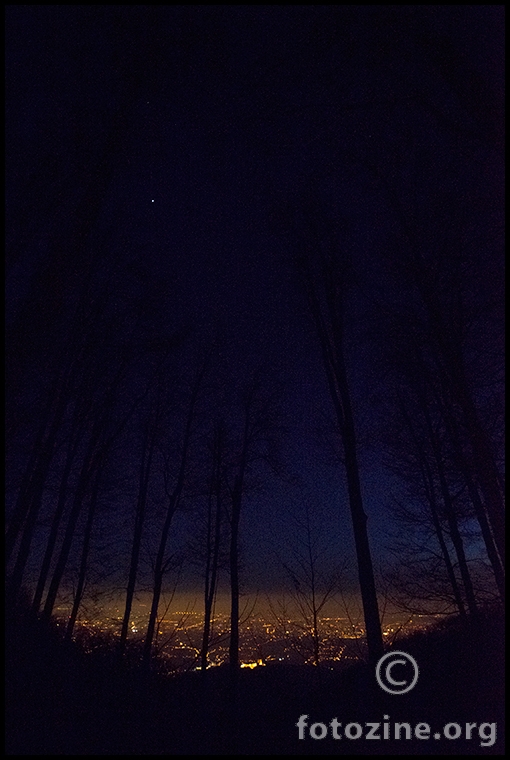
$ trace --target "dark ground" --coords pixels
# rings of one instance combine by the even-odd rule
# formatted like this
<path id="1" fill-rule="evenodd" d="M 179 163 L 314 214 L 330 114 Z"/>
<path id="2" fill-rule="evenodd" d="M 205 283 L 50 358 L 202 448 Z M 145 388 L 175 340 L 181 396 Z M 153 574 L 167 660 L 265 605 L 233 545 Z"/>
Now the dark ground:
<path id="1" fill-rule="evenodd" d="M 133 754 L 244 754 L 248 755 L 297 754 L 504 754 L 503 698 L 503 623 L 500 615 L 485 616 L 480 624 L 451 622 L 449 626 L 399 642 L 398 649 L 411 653 L 420 665 L 420 678 L 415 688 L 406 695 L 388 696 L 375 684 L 371 671 L 361 665 L 339 673 L 276 665 L 240 671 L 237 692 L 233 694 L 227 671 L 217 668 L 205 674 L 191 673 L 172 678 L 157 676 L 145 677 L 139 671 L 116 668 L 110 651 L 85 656 L 75 645 L 64 646 L 53 631 L 43 630 L 39 623 L 21 614 L 7 616 L 7 754 Z M 493 746 L 481 746 L 477 727 L 471 740 L 386 740 L 312 739 L 309 734 L 300 742 L 296 723 L 302 714 L 307 715 L 308 726 L 315 722 L 329 723 L 335 717 L 344 724 L 382 721 L 385 714 L 391 724 L 399 720 L 411 723 L 429 722 L 433 732 L 452 722 L 497 723 L 497 739 Z"/>

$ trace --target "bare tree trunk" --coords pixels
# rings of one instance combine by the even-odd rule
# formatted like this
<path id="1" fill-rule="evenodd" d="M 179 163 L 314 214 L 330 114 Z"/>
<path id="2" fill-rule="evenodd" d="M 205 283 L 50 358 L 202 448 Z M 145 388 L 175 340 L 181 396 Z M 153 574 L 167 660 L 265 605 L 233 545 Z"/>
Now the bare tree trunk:
<path id="1" fill-rule="evenodd" d="M 149 424 L 148 422 L 143 442 L 142 459 L 140 466 L 139 487 L 135 518 L 135 522 L 132 545 L 124 614 L 118 647 L 119 656 L 124 654 L 136 583 L 143 530 L 145 519 L 147 500 L 154 446 L 154 435 L 149 444 Z"/>
<path id="2" fill-rule="evenodd" d="M 90 500 L 83 541 L 78 579 L 76 591 L 70 616 L 68 622 L 65 636 L 67 640 L 71 640 L 76 622 L 84 591 L 88 562 L 88 558 L 92 533 L 98 498 L 100 482 L 104 465 L 104 461 L 99 461 Z"/>
<path id="3" fill-rule="evenodd" d="M 465 374 L 461 345 L 457 345 L 445 318 L 441 304 L 436 296 L 436 292 L 428 274 L 421 263 L 414 262 L 416 283 L 431 320 L 438 370 L 450 392 L 452 401 L 461 411 L 472 456 L 472 464 L 484 498 L 486 511 L 502 566 L 505 567 L 505 513 L 501 481 L 486 431 L 481 423 Z"/>
<path id="4" fill-rule="evenodd" d="M 22 585 L 25 568 L 27 563 L 41 505 L 46 481 L 53 456 L 57 437 L 68 400 L 62 390 L 62 397 L 59 402 L 52 421 L 50 429 L 42 442 L 42 450 L 35 466 L 35 471 L 25 492 L 20 495 L 20 502 L 16 517 L 11 524 L 8 539 L 8 550 L 13 551 L 19 528 L 23 527 L 23 519 L 25 521 L 19 549 L 14 568 L 9 580 L 8 595 L 10 601 L 14 602 Z"/>
<path id="5" fill-rule="evenodd" d="M 447 545 L 444 538 L 444 534 L 439 515 L 434 478 L 429 463 L 426 451 L 413 423 L 412 418 L 403 401 L 399 399 L 401 413 L 413 442 L 424 488 L 430 511 L 433 526 L 442 554 L 447 574 L 452 590 L 455 602 L 461 616 L 466 616 L 465 607 Z M 419 395 L 427 424 L 429 442 L 434 445 L 432 439 L 434 435 L 432 424 L 427 409 L 427 401 L 423 394 Z"/>
<path id="6" fill-rule="evenodd" d="M 441 491 L 451 539 L 456 553 L 460 572 L 465 591 L 467 604 L 470 614 L 477 615 L 478 611 L 473 587 L 465 554 L 463 542 L 460 533 L 451 495 L 446 480 L 443 465 L 440 459 L 436 459 L 438 470 Z"/>
<path id="7" fill-rule="evenodd" d="M 221 532 L 222 510 L 222 500 L 221 496 L 222 480 L 223 430 L 221 422 L 214 431 L 213 450 L 213 469 L 211 493 L 208 500 L 207 537 L 204 600 L 204 625 L 200 659 L 202 672 L 206 672 L 211 631 L 211 616 L 217 587 Z M 213 517 L 212 503 L 213 497 L 215 504 L 214 515 Z"/>
<path id="8" fill-rule="evenodd" d="M 153 641 L 156 629 L 157 616 L 164 574 L 166 569 L 165 564 L 165 555 L 169 532 L 172 520 L 178 507 L 182 493 L 188 461 L 188 456 L 195 413 L 195 409 L 205 369 L 205 363 L 197 377 L 191 393 L 184 433 L 178 475 L 173 489 L 170 493 L 166 485 L 168 504 L 155 563 L 153 593 L 148 625 L 143 651 L 143 664 L 147 670 L 150 666 Z"/>
<path id="9" fill-rule="evenodd" d="M 238 475 L 234 487 L 234 492 L 232 506 L 231 526 L 229 559 L 230 573 L 231 606 L 230 611 L 230 632 L 229 655 L 229 665 L 231 673 L 235 679 L 239 665 L 239 550 L 238 545 L 239 527 L 242 499 L 242 477 Z"/>
<path id="10" fill-rule="evenodd" d="M 321 301 L 309 263 L 305 263 L 305 273 L 310 309 L 319 341 L 331 396 L 337 418 L 343 448 L 349 500 L 356 552 L 360 587 L 369 655 L 371 661 L 378 660 L 383 651 L 383 643 L 375 582 L 367 529 L 367 516 L 364 510 L 360 483 L 356 437 L 349 389 L 343 351 L 343 297 L 337 286 L 338 276 L 328 261 L 323 263 L 322 286 L 325 291 L 324 299 L 325 303 Z"/>
<path id="11" fill-rule="evenodd" d="M 430 442 L 435 459 L 441 493 L 447 519 L 450 535 L 456 554 L 465 591 L 467 605 L 470 613 L 475 616 L 478 611 L 473 587 L 466 559 L 463 542 L 459 529 L 457 516 L 454 509 L 453 502 L 447 480 L 444 465 L 441 454 L 440 444 L 431 419 L 426 399 L 422 397 L 421 400 L 428 431 Z"/>
<path id="12" fill-rule="evenodd" d="M 444 561 L 447 574 L 452 590 L 455 602 L 461 616 L 465 616 L 466 612 L 465 607 L 446 543 L 444 538 L 443 529 L 440 522 L 434 490 L 433 478 L 425 459 L 422 459 L 422 474 L 429 504 L 432 522 Z"/>
<path id="13" fill-rule="evenodd" d="M 374 662 L 378 660 L 383 651 L 383 644 L 376 589 L 367 529 L 367 517 L 363 508 L 358 466 L 356 454 L 356 446 L 353 428 L 344 441 L 345 459 L 350 503 L 358 565 L 358 572 L 364 613 L 367 643 L 370 660 Z"/>
<path id="14" fill-rule="evenodd" d="M 494 542 L 493 537 L 482 502 L 475 483 L 474 482 L 468 469 L 464 475 L 471 501 L 479 524 L 489 560 L 491 565 L 501 601 L 504 606 L 505 602 L 506 592 L 505 573 L 501 561 Z"/>
<path id="15" fill-rule="evenodd" d="M 255 382 L 250 389 L 247 398 L 245 399 L 243 432 L 237 470 L 232 491 L 232 504 L 229 557 L 231 602 L 230 620 L 229 666 L 234 690 L 236 686 L 239 664 L 239 549 L 238 543 L 239 539 L 239 527 L 245 481 L 246 468 L 248 463 L 251 429 L 254 422 L 252 418 L 254 397 L 256 392 Z"/>
<path id="16" fill-rule="evenodd" d="M 458 465 L 462 473 L 467 486 L 471 501 L 479 524 L 489 560 L 491 565 L 503 605 L 506 593 L 505 582 L 505 571 L 493 537 L 493 533 L 489 524 L 486 511 L 479 494 L 472 472 L 472 468 L 466 459 L 457 422 L 450 409 L 443 402 L 436 392 L 436 398 L 441 407 L 443 417 L 454 446 L 454 451 Z"/>
<path id="17" fill-rule="evenodd" d="M 68 494 L 68 482 L 72 467 L 83 432 L 81 429 L 71 443 L 68 449 L 59 488 L 59 492 L 56 509 L 54 514 L 46 547 L 32 604 L 32 609 L 34 613 L 38 613 L 42 599 L 55 547 L 57 541 L 58 533 Z"/>
<path id="18" fill-rule="evenodd" d="M 50 620 L 54 606 L 67 563 L 75 533 L 76 526 L 82 509 L 87 490 L 90 484 L 91 471 L 93 470 L 95 457 L 98 456 L 97 446 L 100 439 L 103 420 L 98 420 L 95 424 L 89 442 L 82 466 L 72 506 L 58 559 L 56 564 L 43 610 L 43 619 Z"/>
<path id="19" fill-rule="evenodd" d="M 31 503 L 35 497 L 34 495 L 40 492 L 40 481 L 45 482 L 47 468 L 51 461 L 46 453 L 46 449 L 52 449 L 52 441 L 48 439 L 48 432 L 52 426 L 52 414 L 54 403 L 54 399 L 57 389 L 58 382 L 50 395 L 45 411 L 43 420 L 40 426 L 25 472 L 18 495 L 17 501 L 6 532 L 5 540 L 6 562 L 8 562 L 13 554 L 18 537 L 22 530 L 25 519 L 30 509 Z M 41 464 L 42 457 L 47 461 Z"/>
<path id="20" fill-rule="evenodd" d="M 477 478 L 484 498 L 485 506 L 500 559 L 501 565 L 505 568 L 505 515 L 503 498 L 500 486 L 500 477 L 491 452 L 486 433 L 480 423 L 478 414 L 469 395 L 462 389 L 459 394 L 459 402 L 462 406 L 470 437 Z"/>

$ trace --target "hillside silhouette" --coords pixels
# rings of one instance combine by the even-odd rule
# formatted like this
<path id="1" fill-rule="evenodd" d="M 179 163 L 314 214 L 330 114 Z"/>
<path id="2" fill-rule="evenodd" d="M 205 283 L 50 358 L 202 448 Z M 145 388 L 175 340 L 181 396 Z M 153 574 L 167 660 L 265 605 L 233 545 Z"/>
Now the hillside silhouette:
<path id="1" fill-rule="evenodd" d="M 487 613 L 477 621 L 453 620 L 399 642 L 396 648 L 411 653 L 421 667 L 418 685 L 406 695 L 392 696 L 383 692 L 375 683 L 373 670 L 362 664 L 337 672 L 308 666 L 298 667 L 280 663 L 241 672 L 235 689 L 227 668 L 214 668 L 204 674 L 192 672 L 170 677 L 155 673 L 147 676 L 141 669 L 118 664 L 111 642 L 88 654 L 75 643 L 64 644 L 56 628 L 46 626 L 19 607 L 7 616 L 6 658 L 7 666 L 7 754 L 424 754 L 502 754 L 504 738 L 503 711 L 503 620 L 498 612 Z M 476 728 L 470 740 L 384 740 L 374 741 L 325 738 L 317 741 L 308 734 L 300 742 L 296 722 L 305 714 L 309 726 L 315 722 L 329 723 L 334 717 L 345 724 L 387 720 L 430 724 L 434 732 L 448 723 L 497 723 L 497 738 L 491 746 L 482 746 Z"/>

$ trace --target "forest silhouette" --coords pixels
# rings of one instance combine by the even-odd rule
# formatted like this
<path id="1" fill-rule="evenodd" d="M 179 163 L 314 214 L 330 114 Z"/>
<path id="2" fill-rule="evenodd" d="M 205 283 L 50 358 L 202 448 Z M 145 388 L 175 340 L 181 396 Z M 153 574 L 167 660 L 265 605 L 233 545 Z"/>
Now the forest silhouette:
<path id="1" fill-rule="evenodd" d="M 504 283 L 502 6 L 109 6 L 7 6 L 6 192 L 6 552 L 8 740 L 10 754 L 309 754 L 363 753 L 363 743 L 296 738 L 299 715 L 321 722 L 352 711 L 352 721 L 378 720 L 384 713 L 412 722 L 498 722 L 498 739 L 490 746 L 453 739 L 413 742 L 414 754 L 496 753 L 502 742 L 502 612 L 505 602 L 504 407 Z M 293 644 L 304 653 L 302 665 L 274 661 L 252 671 L 241 666 L 246 597 L 270 594 L 277 623 L 286 630 L 285 595 L 294 602 Z M 200 599 L 200 642 L 194 645 L 196 672 L 163 673 L 159 637 L 181 586 Z M 357 664 L 330 669 L 324 655 L 324 608 L 349 596 L 360 602 L 356 630 L 364 649 Z M 422 663 L 419 685 L 397 705 L 373 683 L 373 671 L 382 654 L 397 643 Z M 389 644 L 384 617 L 389 606 L 407 615 L 435 616 L 436 627 Z M 91 651 L 79 647 L 85 623 L 101 628 L 102 612 L 114 597 L 120 600 L 108 637 L 104 629 Z M 225 650 L 218 656 L 215 611 L 220 595 L 228 600 Z M 379 742 L 369 752 L 407 754 L 405 742 Z M 140 631 L 135 624 L 135 606 L 141 594 L 150 601 Z"/>

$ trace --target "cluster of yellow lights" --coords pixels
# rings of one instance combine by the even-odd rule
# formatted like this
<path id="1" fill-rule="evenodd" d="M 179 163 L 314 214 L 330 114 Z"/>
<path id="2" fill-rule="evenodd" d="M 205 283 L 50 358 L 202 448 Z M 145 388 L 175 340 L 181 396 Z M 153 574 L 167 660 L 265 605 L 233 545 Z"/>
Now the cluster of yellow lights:
<path id="1" fill-rule="evenodd" d="M 263 666 L 266 664 L 261 660 L 263 659 L 259 659 L 257 662 L 241 663 L 241 668 L 248 668 L 252 669 L 259 666 Z"/>

